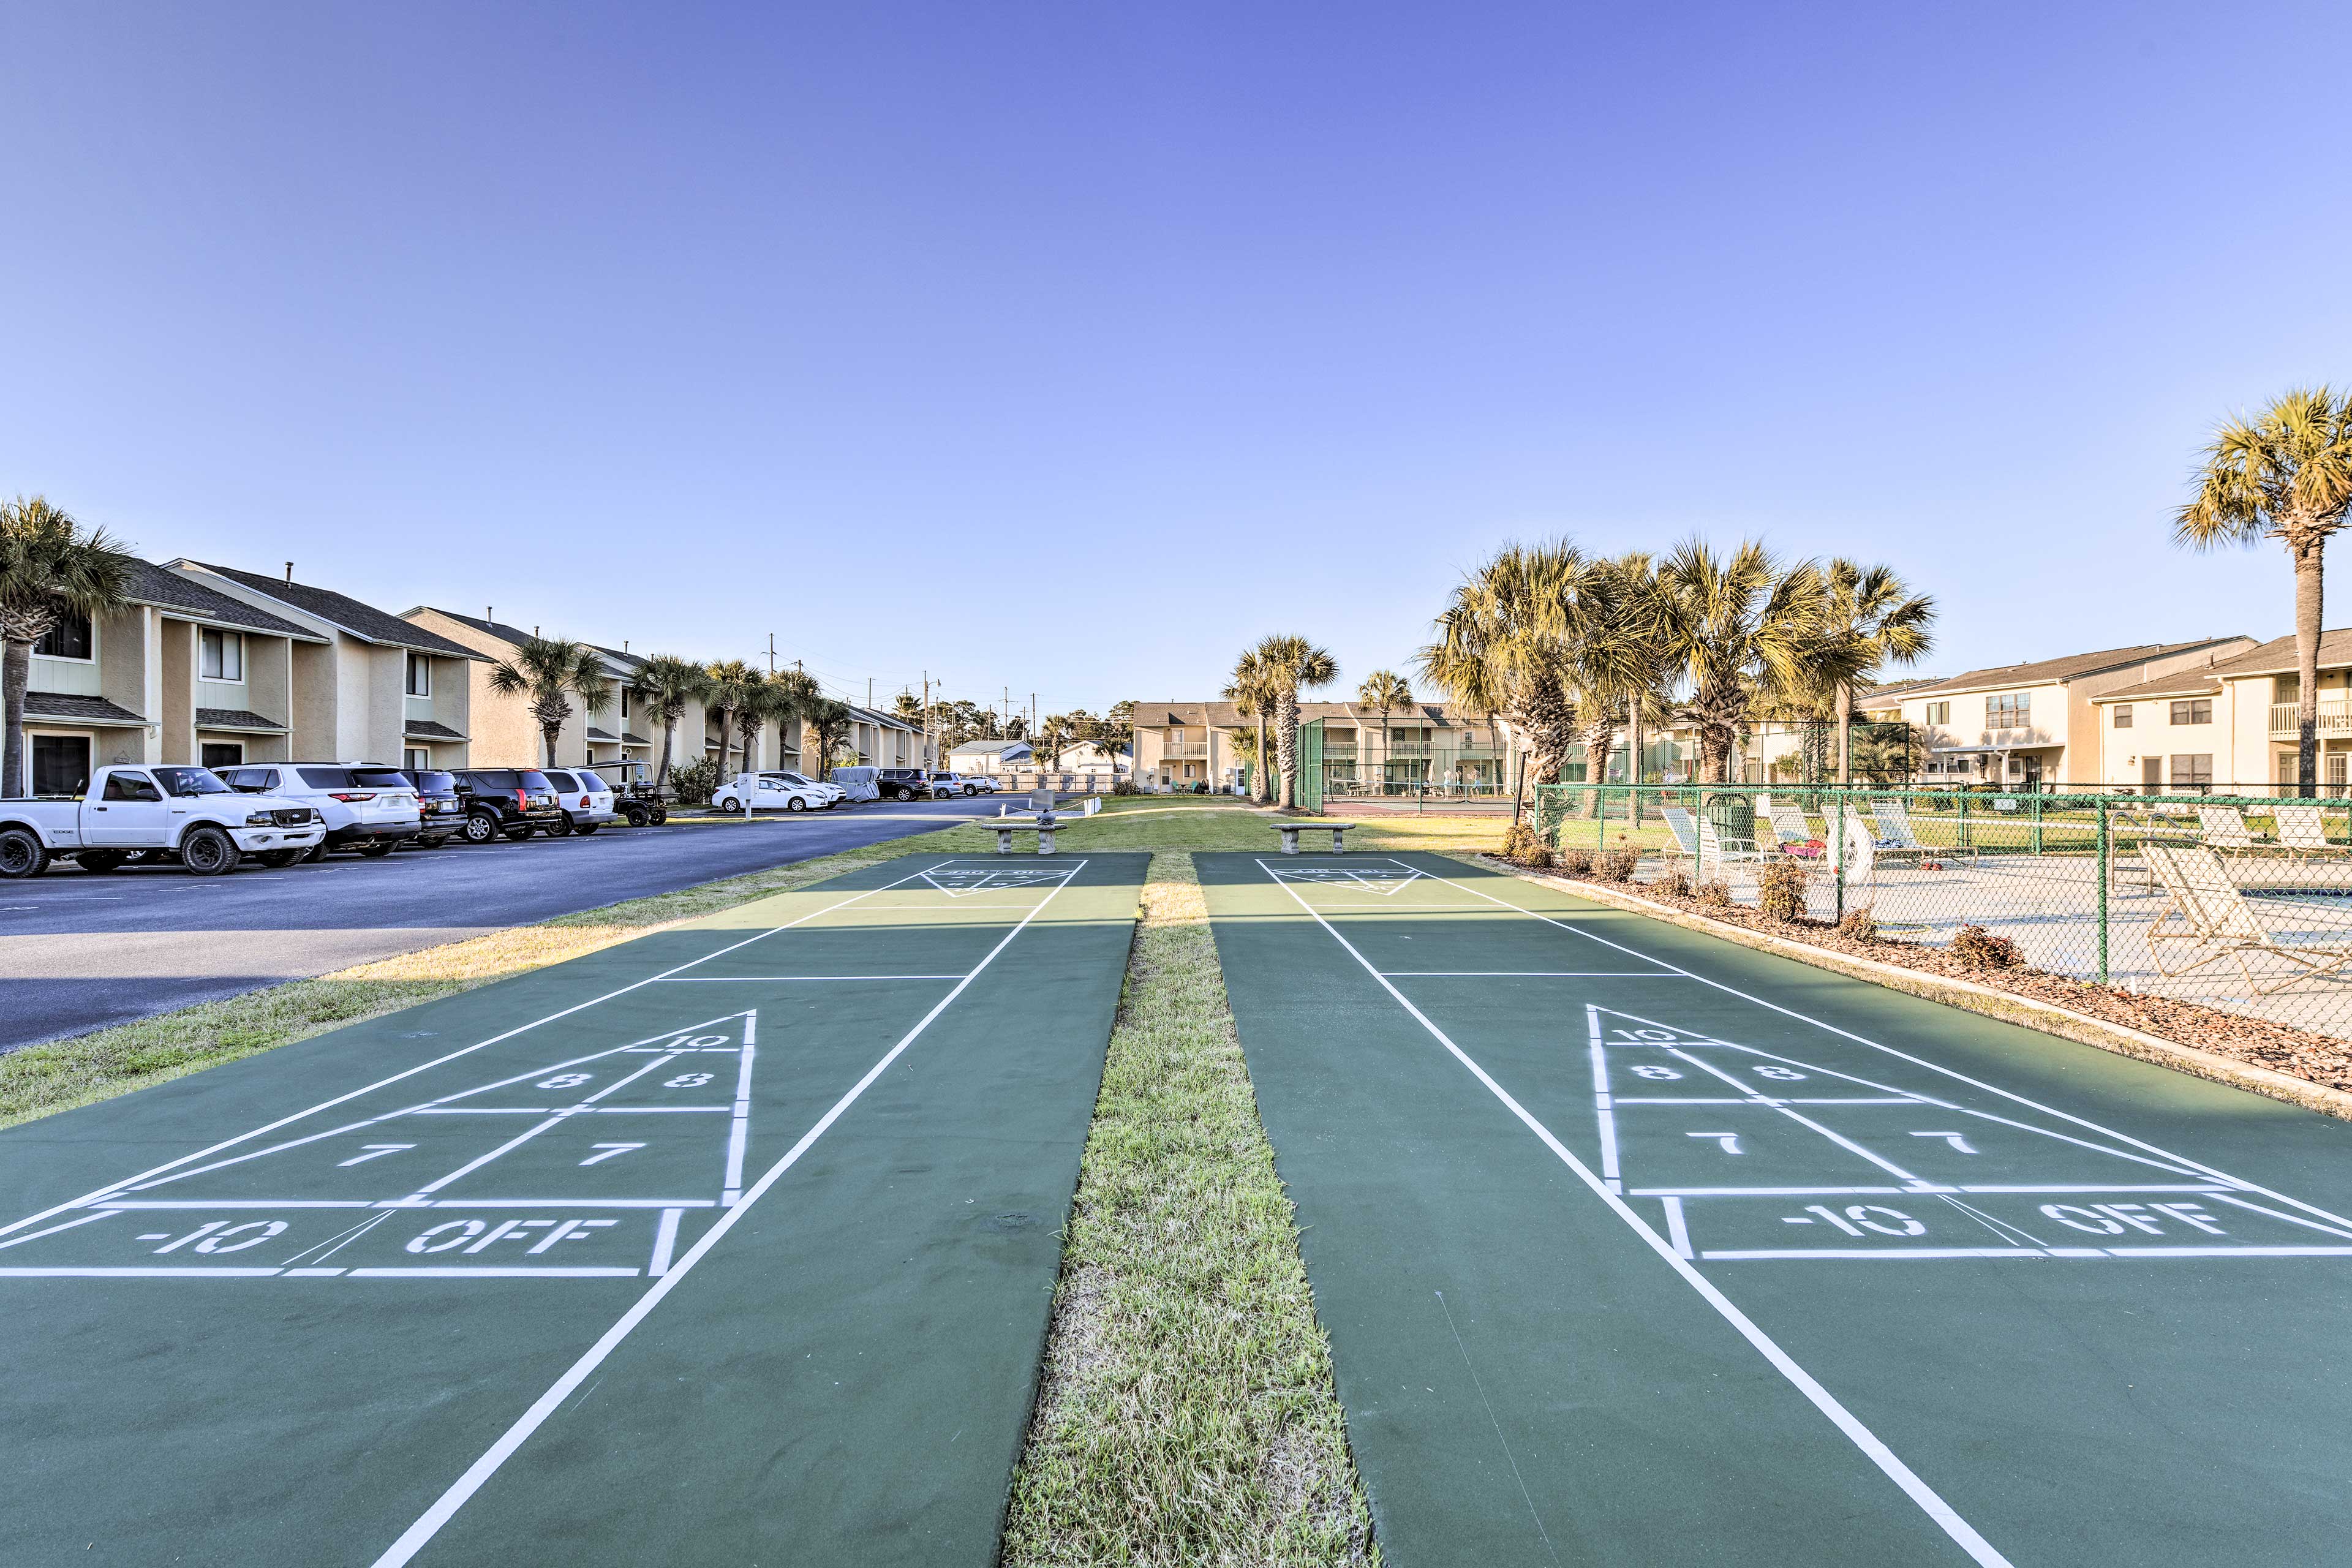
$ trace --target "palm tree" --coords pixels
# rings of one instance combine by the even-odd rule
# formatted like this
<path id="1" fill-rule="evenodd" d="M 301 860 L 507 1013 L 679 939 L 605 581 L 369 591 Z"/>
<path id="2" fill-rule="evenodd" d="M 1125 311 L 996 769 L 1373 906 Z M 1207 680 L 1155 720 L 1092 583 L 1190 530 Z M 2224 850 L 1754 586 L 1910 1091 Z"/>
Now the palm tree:
<path id="1" fill-rule="evenodd" d="M 800 714 L 803 726 L 805 749 L 813 736 L 820 778 L 826 774 L 845 748 L 853 717 L 846 704 L 820 695 L 805 701 Z"/>
<path id="2" fill-rule="evenodd" d="M 798 705 L 793 690 L 772 676 L 761 677 L 756 671 L 732 711 L 732 719 L 743 758 L 744 771 L 753 771 L 757 738 L 769 722 L 775 721 L 781 730 L 795 714 Z"/>
<path id="3" fill-rule="evenodd" d="M 1662 725 L 1671 721 L 1665 689 L 1670 674 L 1666 640 L 1668 604 L 1661 590 L 1654 563 L 1648 552 L 1635 550 L 1611 560 L 1605 564 L 1617 608 L 1618 634 L 1631 645 L 1625 651 L 1626 677 L 1624 687 L 1629 752 L 1628 784 L 1642 784 L 1645 728 L 1654 721 Z M 1641 805 L 1637 792 L 1633 810 L 1638 822 Z"/>
<path id="4" fill-rule="evenodd" d="M 655 655 L 640 667 L 634 680 L 638 698 L 663 725 L 663 750 L 655 785 L 656 794 L 666 787 L 672 765 L 677 723 L 688 707 L 709 694 L 711 683 L 708 672 L 699 665 L 674 655 Z"/>
<path id="5" fill-rule="evenodd" d="M 1461 709 L 1501 718 L 1524 741 L 1528 757 L 1519 784 L 1539 785 L 1556 783 L 1575 732 L 1576 711 L 1569 682 L 1571 664 L 1565 631 L 1568 614 L 1592 567 L 1572 543 L 1560 540 L 1536 546 L 1510 544 L 1457 585 L 1450 604 L 1435 621 L 1436 640 L 1421 649 L 1416 659 L 1423 675 Z"/>
<path id="6" fill-rule="evenodd" d="M 1827 678 L 1835 723 L 1837 782 L 1843 785 L 1852 781 L 1851 728 L 1856 687 L 1874 684 L 1886 665 L 1908 666 L 1931 651 L 1937 607 L 1932 595 L 1913 594 L 1891 568 L 1882 565 L 1864 566 L 1839 557 L 1822 568 L 1822 646 L 1814 657 L 1818 673 Z"/>
<path id="7" fill-rule="evenodd" d="M 1058 773 L 1063 753 L 1074 742 L 1073 728 L 1067 716 L 1056 714 L 1044 717 L 1029 739 L 1033 758 L 1038 769 L 1040 788 L 1053 788 L 1046 776 L 1050 773 Z"/>
<path id="8" fill-rule="evenodd" d="M 488 675 L 488 689 L 499 695 L 524 697 L 542 733 L 548 767 L 558 765 L 557 747 L 561 728 L 573 712 L 571 699 L 576 696 L 593 708 L 603 699 L 608 671 L 603 657 L 589 646 L 560 637 L 533 637 L 526 638 L 511 658 L 494 666 Z"/>
<path id="9" fill-rule="evenodd" d="M 1264 639 L 1255 650 L 1263 662 L 1274 696 L 1275 741 L 1281 784 L 1278 810 L 1295 812 L 1297 794 L 1297 746 L 1300 691 L 1330 684 L 1339 679 L 1339 667 L 1331 653 L 1295 635 L 1276 635 Z"/>
<path id="10" fill-rule="evenodd" d="M 1278 700 L 1273 675 L 1257 647 L 1242 654 L 1221 697 L 1234 706 L 1240 717 L 1255 720 L 1255 743 L 1252 757 L 1252 800 L 1271 803 L 1275 797 L 1273 776 L 1269 766 L 1268 720 Z"/>
<path id="11" fill-rule="evenodd" d="M 705 667 L 710 684 L 705 705 L 707 713 L 717 718 L 719 775 L 727 775 L 727 756 L 733 732 L 733 716 L 737 709 L 753 699 L 753 689 L 763 683 L 763 674 L 740 658 L 712 662 Z"/>
<path id="12" fill-rule="evenodd" d="M 797 721 L 803 727 L 803 764 L 821 770 L 825 764 L 823 760 L 811 765 L 805 753 L 808 726 L 815 705 L 824 700 L 818 680 L 796 665 L 771 675 L 770 683 L 779 692 L 779 724 L 784 726 Z"/>
<path id="13" fill-rule="evenodd" d="M 1358 704 L 1375 710 L 1380 714 L 1384 777 L 1389 752 L 1389 718 L 1393 711 L 1411 707 L 1413 700 L 1409 681 L 1397 672 L 1383 668 L 1373 672 L 1360 684 L 1357 693 Z M 1370 763 L 1369 753 L 1360 759 L 1366 766 Z"/>
<path id="14" fill-rule="evenodd" d="M 5 738 L 0 740 L 0 795 L 30 790 L 24 752 L 25 710 L 32 648 L 68 615 L 94 620 L 124 605 L 131 558 L 104 529 L 88 529 L 41 496 L 0 502 L 0 725 L 5 725 Z"/>
<path id="15" fill-rule="evenodd" d="M 1659 568 L 1658 580 L 1665 604 L 1660 643 L 1689 690 L 1679 715 L 1699 731 L 1701 765 L 1718 783 L 1729 783 L 1731 753 L 1752 714 L 1751 679 L 1774 691 L 1800 690 L 1806 682 L 1808 661 L 1820 651 L 1822 595 L 1820 568 L 1809 561 L 1783 570 L 1759 542 L 1746 541 L 1727 557 L 1696 537 L 1678 545 Z"/>
<path id="16" fill-rule="evenodd" d="M 2287 392 L 2251 419 L 2233 416 L 2219 427 L 2197 475 L 2198 495 L 2175 515 L 2175 543 L 2203 549 L 2277 539 L 2289 552 L 2295 576 L 2294 629 L 2298 675 L 2298 794 L 2316 795 L 2317 664 L 2322 623 L 2324 552 L 2327 541 L 2344 526 L 2352 500 L 2352 395 L 2339 400 L 2326 385 Z"/>

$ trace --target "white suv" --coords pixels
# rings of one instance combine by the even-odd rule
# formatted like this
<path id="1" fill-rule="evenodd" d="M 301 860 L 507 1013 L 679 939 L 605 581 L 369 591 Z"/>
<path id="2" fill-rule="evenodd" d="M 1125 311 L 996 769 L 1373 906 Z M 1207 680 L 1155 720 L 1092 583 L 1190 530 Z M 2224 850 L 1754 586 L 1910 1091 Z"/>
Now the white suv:
<path id="1" fill-rule="evenodd" d="M 309 855 L 316 859 L 331 848 L 351 847 L 370 858 L 386 855 L 403 840 L 416 837 L 422 825 L 418 798 L 413 783 L 398 768 L 355 763 L 293 763 L 241 765 L 215 770 L 223 781 L 238 793 L 272 795 L 305 804 L 319 813 L 328 827 L 323 842 Z"/>
<path id="2" fill-rule="evenodd" d="M 570 834 L 591 835 L 604 826 L 625 820 L 614 808 L 615 795 L 611 786 L 591 769 L 541 769 L 555 789 L 563 817 L 561 825 L 549 827 L 550 837 L 562 837 Z"/>

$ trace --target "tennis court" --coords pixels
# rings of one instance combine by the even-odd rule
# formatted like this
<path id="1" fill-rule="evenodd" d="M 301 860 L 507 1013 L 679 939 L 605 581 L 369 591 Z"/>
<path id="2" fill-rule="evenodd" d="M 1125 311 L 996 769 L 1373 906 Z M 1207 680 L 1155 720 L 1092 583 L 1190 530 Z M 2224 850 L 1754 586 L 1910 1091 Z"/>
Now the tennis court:
<path id="1" fill-rule="evenodd" d="M 2341 1455 L 2352 1449 L 2352 1127 L 2295 1108 L 1898 994 L 1434 856 L 1199 856 L 1232 1002 L 1268 1132 L 1293 1199 L 1355 1449 L 1391 1563 L 2308 1563 L 2338 1556 Z"/>
<path id="2" fill-rule="evenodd" d="M 1029 1414 L 1067 1212 L 1125 965 L 1145 855 L 1067 856 L 1033 864 L 914 855 L 555 967 L 0 1133 L 0 1287 L 10 1399 L 0 1531 L 14 1563 L 992 1563 L 1008 1479 Z"/>

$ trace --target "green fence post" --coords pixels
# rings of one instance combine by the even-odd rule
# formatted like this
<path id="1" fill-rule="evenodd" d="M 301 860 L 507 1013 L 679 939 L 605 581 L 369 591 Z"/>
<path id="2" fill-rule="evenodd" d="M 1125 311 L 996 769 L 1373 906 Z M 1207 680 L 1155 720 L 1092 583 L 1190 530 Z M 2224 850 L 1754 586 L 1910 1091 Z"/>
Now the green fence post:
<path id="1" fill-rule="evenodd" d="M 1825 814 L 1825 830 L 1831 841 L 1831 854 L 1834 889 L 1834 909 L 1837 921 L 1842 925 L 1845 911 L 1843 879 L 1843 815 L 1846 808 L 1844 791 L 1832 792 L 1831 810 Z"/>
<path id="2" fill-rule="evenodd" d="M 1595 828 L 1595 850 L 1596 856 L 1604 851 L 1606 847 L 1605 829 L 1607 793 L 1605 784 L 1594 784 L 1593 789 L 1593 817 Z"/>
<path id="3" fill-rule="evenodd" d="M 1957 829 L 1957 846 L 1961 848 L 1970 847 L 1969 792 L 1964 787 L 1959 793 L 1958 805 L 1958 819 Z"/>
<path id="4" fill-rule="evenodd" d="M 2096 977 L 2098 984 L 2106 984 L 2108 978 L 2109 951 L 2109 881 L 2111 870 L 2111 838 L 2110 808 L 2107 799 L 2102 795 L 2097 807 L 2097 879 L 2096 910 L 2097 951 Z"/>
<path id="5" fill-rule="evenodd" d="M 2041 792 L 2037 791 L 2033 794 L 2031 834 L 2031 853 L 2037 858 L 2042 854 L 2042 807 Z"/>

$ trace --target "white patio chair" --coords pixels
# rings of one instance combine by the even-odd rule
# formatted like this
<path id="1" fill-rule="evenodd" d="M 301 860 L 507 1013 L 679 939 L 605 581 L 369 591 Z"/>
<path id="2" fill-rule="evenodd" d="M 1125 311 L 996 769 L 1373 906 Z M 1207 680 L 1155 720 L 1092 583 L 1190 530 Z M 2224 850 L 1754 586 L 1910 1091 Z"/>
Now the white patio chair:
<path id="1" fill-rule="evenodd" d="M 1905 859 L 1916 863 L 1928 858 L 1946 859 L 1965 857 L 1974 860 L 1977 852 L 1973 847 L 1937 847 L 1927 846 L 1919 840 L 1908 816 L 1906 803 L 1899 798 L 1883 798 L 1872 800 L 1872 816 L 1879 829 L 1874 847 L 1880 858 Z"/>
<path id="2" fill-rule="evenodd" d="M 2321 808 L 2316 803 L 2280 803 L 2272 808 L 2279 843 L 2299 858 L 2316 859 L 2352 853 L 2352 844 L 2331 842 L 2326 837 Z"/>
<path id="3" fill-rule="evenodd" d="M 1696 860 L 1701 852 L 1699 834 L 1693 814 L 1687 807 L 1667 805 L 1662 808 L 1662 814 L 1675 842 L 1674 853 Z"/>
<path id="4" fill-rule="evenodd" d="M 2352 931 L 2331 940 L 2292 940 L 2280 937 L 2231 879 L 2219 856 L 2205 845 L 2150 844 L 2142 851 L 2169 900 L 2146 935 L 2158 973 L 2174 978 L 2225 960 L 2234 960 L 2250 990 L 2257 996 L 2272 994 L 2305 980 L 2329 974 L 2352 961 Z M 2255 973 L 2249 958 L 2263 954 L 2296 966 L 2296 972 L 2266 985 Z M 2182 944 L 2196 957 L 2176 968 L 2166 966 L 2166 944 Z"/>
<path id="5" fill-rule="evenodd" d="M 2202 840 L 2209 847 L 2230 850 L 2246 850 L 2254 847 L 2256 841 L 2242 813 L 2237 807 L 2226 805 L 2200 805 L 2198 814 Z"/>
<path id="6" fill-rule="evenodd" d="M 1784 852 L 1798 854 L 1806 858 L 1817 858 L 1822 852 L 1809 849 L 1815 837 L 1802 811 L 1791 805 L 1777 804 L 1769 808 L 1769 820 L 1779 848 Z"/>

